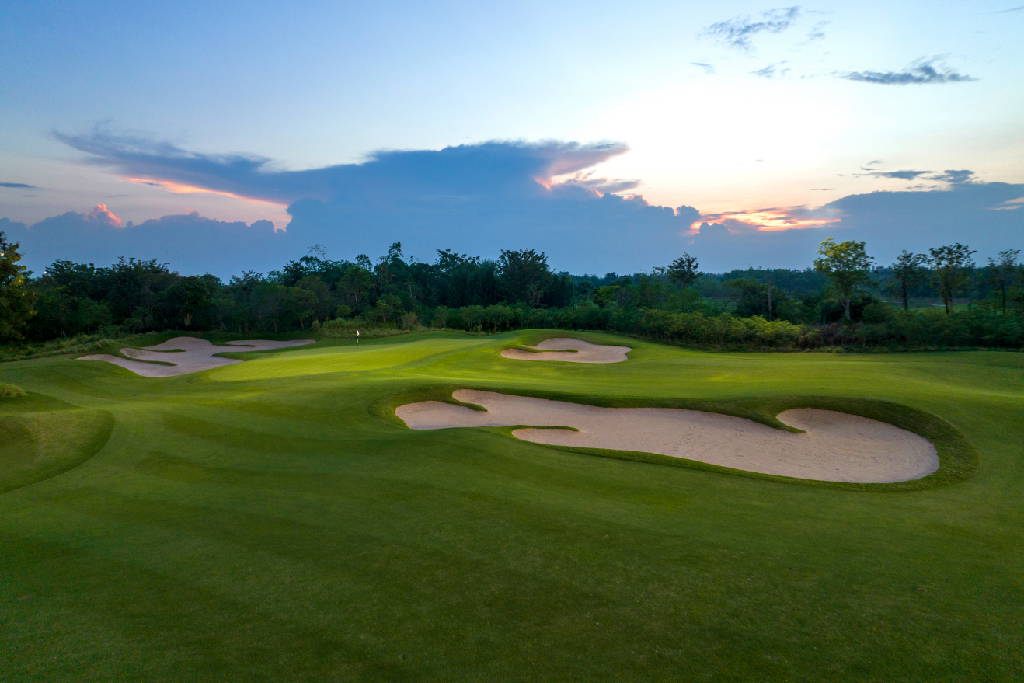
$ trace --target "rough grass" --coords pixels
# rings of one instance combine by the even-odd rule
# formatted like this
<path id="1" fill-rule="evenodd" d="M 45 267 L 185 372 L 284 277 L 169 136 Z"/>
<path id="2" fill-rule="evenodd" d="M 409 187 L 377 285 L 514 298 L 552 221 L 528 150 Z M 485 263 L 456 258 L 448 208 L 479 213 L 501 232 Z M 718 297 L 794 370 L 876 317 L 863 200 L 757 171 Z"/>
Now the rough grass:
<path id="1" fill-rule="evenodd" d="M 484 337 L 441 332 L 286 349 L 203 374 L 152 381 L 64 357 L 0 364 L 0 379 L 26 388 L 28 397 L 0 404 L 3 418 L 105 410 L 114 424 L 104 445 L 76 467 L 0 495 L 0 679 L 90 678 L 475 679 L 1015 679 L 1024 671 L 1020 608 L 1024 600 L 1024 456 L 1024 355 L 1003 352 L 924 354 L 709 354 L 608 335 L 542 331 Z M 408 400 L 451 400 L 449 390 L 462 387 L 566 397 L 609 405 L 706 405 L 769 422 L 781 410 L 806 404 L 852 410 L 918 430 L 938 445 L 949 480 L 921 489 L 848 489 L 698 467 L 601 457 L 514 440 L 498 429 L 407 430 L 386 408 Z M 559 335 L 633 346 L 629 361 L 613 365 L 525 364 L 500 358 L 500 349 Z"/>

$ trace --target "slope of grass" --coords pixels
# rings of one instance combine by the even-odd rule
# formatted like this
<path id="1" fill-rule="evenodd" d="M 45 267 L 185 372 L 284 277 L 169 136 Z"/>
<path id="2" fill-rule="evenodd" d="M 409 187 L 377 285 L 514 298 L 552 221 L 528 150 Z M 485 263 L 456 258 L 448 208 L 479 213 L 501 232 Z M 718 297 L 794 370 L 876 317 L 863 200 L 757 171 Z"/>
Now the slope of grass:
<path id="1" fill-rule="evenodd" d="M 1024 604 L 1024 420 L 1024 355 L 994 352 L 926 354 L 710 354 L 607 335 L 536 331 L 487 337 L 424 333 L 360 344 L 334 343 L 248 356 L 246 363 L 156 382 L 64 357 L 0 364 L 0 380 L 26 388 L 30 396 L 0 403 L 4 417 L 106 411 L 114 423 L 104 444 L 77 467 L 0 495 L 0 678 L 280 678 L 723 679 L 924 678 L 1013 679 L 1024 673 L 1020 604 Z M 957 465 L 945 485 L 913 490 L 855 490 L 569 451 L 515 440 L 498 430 L 409 431 L 386 408 L 463 386 L 580 399 L 607 405 L 704 405 L 770 422 L 775 412 L 810 400 L 910 426 L 938 441 L 944 468 Z M 549 335 L 633 346 L 629 361 L 613 365 L 521 362 L 500 358 L 500 349 L 539 341 Z M 60 437 L 70 450 L 83 439 Z"/>
<path id="2" fill-rule="evenodd" d="M 0 404 L 0 493 L 52 477 L 82 463 L 101 449 L 109 435 L 113 423 L 111 415 L 107 411 L 92 409 L 77 409 L 58 400 L 43 396 L 29 395 L 22 391 L 20 395 L 13 393 Z"/>

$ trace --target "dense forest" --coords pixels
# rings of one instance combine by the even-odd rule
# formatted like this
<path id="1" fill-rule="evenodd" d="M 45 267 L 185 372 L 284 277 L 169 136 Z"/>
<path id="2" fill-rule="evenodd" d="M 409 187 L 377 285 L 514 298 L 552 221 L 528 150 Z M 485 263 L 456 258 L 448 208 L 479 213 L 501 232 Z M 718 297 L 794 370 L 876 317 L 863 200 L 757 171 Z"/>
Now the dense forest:
<path id="1" fill-rule="evenodd" d="M 150 331 L 179 331 L 281 334 L 302 330 L 315 336 L 350 336 L 359 328 L 371 333 L 425 327 L 492 332 L 524 327 L 610 330 L 673 342 L 725 348 L 809 349 L 827 347 L 929 348 L 964 346 L 1024 348 L 1024 273 L 1018 249 L 1008 249 L 979 266 L 966 244 L 942 245 L 920 255 L 904 251 L 892 265 L 875 265 L 862 242 L 822 241 L 817 258 L 804 270 L 754 269 L 715 274 L 700 273 L 698 259 L 686 254 L 647 273 L 579 275 L 553 271 L 545 254 L 532 249 L 502 250 L 496 260 L 441 250 L 432 264 L 406 258 L 398 242 L 375 261 L 362 254 L 351 260 L 333 260 L 319 248 L 268 273 L 245 272 L 225 282 L 212 275 L 183 276 L 155 260 L 121 259 L 107 267 L 61 260 L 34 275 L 19 265 L 19 245 L 7 242 L 0 232 L 0 340 L 12 346 L 87 335 L 110 338 Z"/>

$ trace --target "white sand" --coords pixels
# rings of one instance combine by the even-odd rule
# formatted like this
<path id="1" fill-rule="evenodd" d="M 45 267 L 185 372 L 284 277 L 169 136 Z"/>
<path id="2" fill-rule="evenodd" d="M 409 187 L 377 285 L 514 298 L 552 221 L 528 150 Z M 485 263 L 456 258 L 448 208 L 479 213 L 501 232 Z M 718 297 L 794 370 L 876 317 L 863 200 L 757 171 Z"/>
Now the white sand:
<path id="1" fill-rule="evenodd" d="M 838 412 L 814 409 L 787 410 L 778 416 L 782 422 L 806 431 L 798 434 L 776 429 L 747 419 L 700 411 L 669 409 L 617 409 L 465 389 L 454 392 L 455 399 L 485 407 L 486 413 L 434 400 L 397 407 L 395 414 L 414 430 L 486 426 L 564 426 L 580 430 L 520 428 L 513 431 L 515 437 L 536 443 L 654 453 L 690 459 L 741 470 L 815 480 L 850 482 L 895 482 L 920 478 L 937 470 L 940 463 L 932 444 L 918 435 L 883 422 Z"/>
<path id="2" fill-rule="evenodd" d="M 574 338 L 550 338 L 530 348 L 539 349 L 538 353 L 517 349 L 505 349 L 500 353 L 503 357 L 521 360 L 564 361 L 580 363 L 617 363 L 627 360 L 627 353 L 631 351 L 631 347 L 598 345 Z"/>
<path id="3" fill-rule="evenodd" d="M 167 377 L 193 373 L 242 362 L 234 359 L 215 357 L 216 353 L 270 350 L 314 343 L 314 340 L 273 341 L 269 340 L 240 340 L 228 342 L 226 346 L 217 346 L 206 340 L 184 336 L 170 339 L 160 344 L 139 349 L 123 348 L 121 352 L 132 359 L 128 359 L 106 354 L 94 354 L 81 357 L 77 360 L 101 360 L 123 367 L 139 375 L 149 377 Z M 158 361 L 174 365 L 163 365 L 147 361 Z"/>

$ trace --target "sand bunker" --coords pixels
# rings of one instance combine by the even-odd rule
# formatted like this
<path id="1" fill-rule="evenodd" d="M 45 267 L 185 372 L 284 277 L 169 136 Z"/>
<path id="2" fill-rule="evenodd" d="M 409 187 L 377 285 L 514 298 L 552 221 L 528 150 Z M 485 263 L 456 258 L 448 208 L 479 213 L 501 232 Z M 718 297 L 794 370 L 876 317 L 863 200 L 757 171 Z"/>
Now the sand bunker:
<path id="1" fill-rule="evenodd" d="M 923 477 L 937 470 L 940 462 L 932 445 L 921 436 L 886 423 L 844 413 L 815 409 L 787 410 L 778 419 L 806 433 L 791 433 L 738 417 L 691 410 L 637 408 L 617 409 L 473 390 L 457 390 L 453 395 L 457 400 L 486 407 L 486 413 L 436 400 L 409 404 L 396 408 L 396 415 L 412 429 L 423 430 L 456 427 L 502 426 L 570 427 L 580 430 L 523 428 L 512 431 L 515 437 L 535 443 L 654 453 L 700 461 L 736 469 L 798 478 L 843 482 L 899 482 Z"/>
<path id="2" fill-rule="evenodd" d="M 240 340 L 228 342 L 223 346 L 217 346 L 206 340 L 192 337 L 175 337 L 160 344 L 139 349 L 124 348 L 120 351 L 131 359 L 105 354 L 94 354 L 81 357 L 77 360 L 102 360 L 125 368 L 139 375 L 150 377 L 167 377 L 193 373 L 242 362 L 238 360 L 218 357 L 213 354 L 228 352 L 239 352 L 269 350 L 311 344 L 314 340 L 277 341 L 265 340 Z M 145 361 L 157 361 L 173 365 L 164 365 Z"/>
<path id="3" fill-rule="evenodd" d="M 627 360 L 627 354 L 632 347 L 597 345 L 575 338 L 550 338 L 530 348 L 539 349 L 538 353 L 517 349 L 506 349 L 501 352 L 502 357 L 523 360 L 566 361 L 580 363 L 617 363 Z"/>

